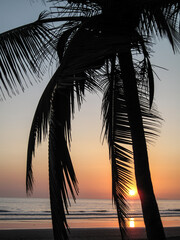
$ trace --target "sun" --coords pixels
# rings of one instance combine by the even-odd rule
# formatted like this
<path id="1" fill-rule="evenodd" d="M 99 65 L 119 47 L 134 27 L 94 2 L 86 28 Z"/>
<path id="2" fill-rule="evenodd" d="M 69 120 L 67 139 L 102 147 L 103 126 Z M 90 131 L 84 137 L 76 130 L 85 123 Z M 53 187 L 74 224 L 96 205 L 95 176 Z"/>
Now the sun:
<path id="1" fill-rule="evenodd" d="M 131 189 L 129 191 L 129 195 L 132 196 L 134 196 L 136 194 L 135 190 Z"/>

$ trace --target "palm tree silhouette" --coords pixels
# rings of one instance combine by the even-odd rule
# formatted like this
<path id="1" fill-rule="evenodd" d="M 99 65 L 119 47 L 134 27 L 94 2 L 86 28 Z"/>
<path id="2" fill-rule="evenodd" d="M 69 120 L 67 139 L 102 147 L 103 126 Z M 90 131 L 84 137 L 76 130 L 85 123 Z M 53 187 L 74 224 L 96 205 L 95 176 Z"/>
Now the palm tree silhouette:
<path id="1" fill-rule="evenodd" d="M 112 0 L 77 0 L 73 1 L 49 0 L 54 4 L 51 13 L 42 12 L 37 21 L 1 34 L 0 49 L 1 53 L 0 66 L 1 71 L 0 76 L 2 97 L 17 93 L 20 86 L 23 90 L 26 83 L 24 76 L 30 74 L 34 76 L 42 73 L 40 69 L 44 69 L 43 60 L 48 61 L 57 54 L 60 63 L 39 101 L 32 124 L 29 139 L 27 158 L 27 175 L 26 182 L 27 192 L 32 190 L 33 183 L 32 164 L 32 156 L 35 152 L 35 143 L 48 135 L 49 139 L 49 174 L 51 209 L 54 235 L 54 239 L 68 239 L 67 231 L 68 227 L 65 215 L 68 210 L 69 197 L 68 186 L 74 199 L 78 189 L 76 177 L 69 152 L 69 146 L 71 142 L 71 121 L 74 111 L 75 97 L 80 108 L 83 101 L 85 91 L 103 91 L 102 111 L 103 119 L 103 133 L 109 144 L 109 153 L 112 165 L 112 189 L 113 197 L 117 210 L 120 229 L 122 239 L 126 238 L 126 220 L 128 209 L 126 199 L 128 190 L 131 183 L 131 162 L 134 161 L 136 181 L 139 195 L 141 200 L 143 213 L 148 239 L 165 239 L 165 236 L 152 186 L 148 160 L 147 143 L 156 137 L 161 119 L 157 111 L 153 106 L 154 84 L 153 71 L 150 60 L 150 56 L 152 44 L 151 40 L 153 36 L 167 37 L 174 51 L 177 49 L 180 41 L 177 23 L 180 6 L 178 0 L 128 0 L 124 1 Z"/>

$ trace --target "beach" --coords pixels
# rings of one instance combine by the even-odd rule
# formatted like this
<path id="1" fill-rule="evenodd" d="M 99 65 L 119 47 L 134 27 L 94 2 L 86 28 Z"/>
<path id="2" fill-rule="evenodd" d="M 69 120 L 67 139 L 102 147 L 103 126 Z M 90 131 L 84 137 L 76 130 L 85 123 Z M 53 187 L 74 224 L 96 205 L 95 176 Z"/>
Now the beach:
<path id="1" fill-rule="evenodd" d="M 53 236 L 51 218 L 49 199 L 43 199 L 11 198 L 0 198 L 0 240 L 53 240 Z M 70 208 L 69 215 L 67 215 L 67 219 L 70 229 L 69 240 L 114 240 L 121 239 L 119 230 L 116 210 L 112 205 L 111 200 L 79 199 L 76 204 L 72 204 Z M 168 240 L 180 240 L 180 200 L 158 200 L 163 225 Z M 129 217 L 127 220 L 127 227 L 130 240 L 138 240 L 146 239 L 146 236 L 140 202 L 134 200 L 130 202 Z"/>
<path id="2" fill-rule="evenodd" d="M 69 239 L 72 240 L 116 240 L 121 239 L 120 236 L 119 229 L 117 228 L 86 228 L 88 229 L 82 228 L 73 228 L 75 229 L 71 229 L 71 233 L 69 235 Z M 3 240 L 53 240 L 53 234 L 51 229 L 17 229 L 15 230 L 0 230 L 0 239 Z M 130 239 L 135 240 L 142 239 L 140 240 L 146 239 L 145 229 L 143 228 L 128 228 L 128 231 Z M 180 238 L 180 227 L 168 227 L 170 228 L 165 228 L 165 232 L 168 240 L 179 240 Z"/>

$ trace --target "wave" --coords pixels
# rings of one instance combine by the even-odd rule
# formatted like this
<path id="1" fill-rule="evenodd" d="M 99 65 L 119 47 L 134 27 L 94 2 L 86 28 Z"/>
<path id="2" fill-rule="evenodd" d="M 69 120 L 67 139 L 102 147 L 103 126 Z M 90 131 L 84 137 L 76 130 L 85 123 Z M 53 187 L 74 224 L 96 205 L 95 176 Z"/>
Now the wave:
<path id="1" fill-rule="evenodd" d="M 49 213 L 50 214 L 42 213 L 12 213 L 14 212 L 10 213 L 0 214 L 1 217 L 1 215 L 6 216 L 48 216 L 51 214 Z"/>
<path id="2" fill-rule="evenodd" d="M 4 199 L 0 198 L 0 221 L 8 221 L 12 220 L 23 221 L 50 220 L 51 218 L 50 203 L 45 199 Z M 112 207 L 112 202 L 109 200 L 84 200 L 80 199 L 75 205 L 73 203 L 69 209 L 69 214 L 67 214 L 67 219 L 101 219 L 117 219 L 117 215 L 115 207 Z M 159 201 L 160 215 L 163 217 L 180 217 L 180 201 L 167 201 L 163 200 Z M 142 214 L 140 202 L 136 201 L 132 201 L 130 207 L 127 218 L 143 218 Z"/>
<path id="3" fill-rule="evenodd" d="M 65 215 L 70 216 L 83 216 L 81 217 L 88 216 L 102 216 L 106 217 L 111 216 L 117 216 L 117 215 L 116 211 L 99 210 L 89 211 L 85 211 L 79 210 L 81 211 L 69 211 L 69 213 Z M 3 216 L 47 216 L 51 215 L 51 211 L 50 210 L 46 211 L 34 211 L 36 212 L 30 211 L 24 212 L 18 211 L 0 210 L 0 217 Z M 169 215 L 167 216 L 175 215 L 179 215 L 180 217 L 180 209 L 168 209 L 164 210 L 161 210 L 160 213 L 162 215 Z M 137 216 L 142 216 L 142 212 L 131 212 L 131 210 L 128 214 L 128 216 L 132 216 L 136 217 Z"/>
<path id="4" fill-rule="evenodd" d="M 180 209 L 169 209 L 166 211 L 180 211 Z"/>

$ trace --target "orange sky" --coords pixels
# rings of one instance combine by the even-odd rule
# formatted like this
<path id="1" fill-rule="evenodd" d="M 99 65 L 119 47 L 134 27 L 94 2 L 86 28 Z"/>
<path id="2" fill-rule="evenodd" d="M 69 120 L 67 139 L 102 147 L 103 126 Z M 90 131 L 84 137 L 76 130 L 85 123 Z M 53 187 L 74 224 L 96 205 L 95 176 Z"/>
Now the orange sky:
<path id="1" fill-rule="evenodd" d="M 158 108 L 165 120 L 162 127 L 160 136 L 153 146 L 149 146 L 150 167 L 155 191 L 157 198 L 174 199 L 180 199 L 180 153 L 179 149 L 180 137 L 180 113 L 179 109 L 180 97 L 180 67 L 179 69 L 180 56 L 173 56 L 172 52 L 167 42 L 163 41 L 160 45 L 155 46 L 155 53 L 152 59 L 153 64 L 167 68 L 170 71 L 165 71 L 161 69 L 155 69 L 162 81 L 156 79 L 155 92 L 155 97 Z M 30 87 L 26 92 L 0 103 L 1 116 L 0 123 L 0 197 L 18 197 L 25 196 L 26 151 L 29 132 L 34 112 L 39 98 L 46 84 L 50 74 L 47 74 L 43 82 Z M 100 139 L 101 129 L 101 121 L 100 117 L 101 97 L 96 95 L 88 95 L 80 113 L 76 114 L 73 123 L 73 140 L 71 152 L 72 157 L 79 183 L 80 193 L 79 198 L 111 198 L 111 169 L 110 162 L 108 158 L 108 148 L 105 142 L 103 146 Z M 47 171 L 48 167 L 47 152 L 47 143 L 38 149 L 37 156 L 33 161 L 33 166 L 36 183 L 35 181 L 34 197 L 48 197 L 48 176 Z M 30 19 L 30 14 L 32 15 L 40 11 L 35 7 L 35 11 L 19 11 L 16 20 L 20 17 Z M 16 8 L 12 1 L 3 1 L 0 4 L 10 2 L 9 8 L 17 13 Z M 9 24 L 13 23 L 13 16 L 8 14 Z M 5 19 L 6 15 L 0 14 L 1 19 Z M 2 28 L 6 28 L 7 21 Z M 22 0 L 22 6 L 25 4 Z M 26 12 L 26 17 L 23 12 Z"/>
<path id="2" fill-rule="evenodd" d="M 101 130 L 100 107 L 100 100 L 98 96 L 94 95 L 90 95 L 82 108 L 81 112 L 76 114 L 73 123 L 73 140 L 71 150 L 72 158 L 78 179 L 80 192 L 79 198 L 111 198 L 111 168 L 108 156 L 108 148 L 106 143 L 102 145 L 100 137 Z M 9 119 L 3 122 L 1 117 L 1 123 L 2 133 L 0 141 L 1 150 L 0 173 L 0 196 L 25 196 L 25 179 L 26 157 L 27 139 L 29 131 L 30 125 L 31 121 L 31 117 L 21 110 L 25 107 L 29 101 L 30 93 L 27 98 L 26 93 L 9 101 L 1 104 L 5 107 L 2 109 Z M 158 198 L 180 199 L 179 176 L 179 156 L 178 149 L 170 143 L 175 139 L 171 138 L 172 130 L 171 128 L 168 133 L 164 129 L 166 127 L 164 122 L 161 135 L 153 146 L 150 146 L 149 152 L 151 172 L 155 191 Z M 33 161 L 33 166 L 35 178 L 35 185 L 33 197 L 48 197 L 48 170 L 47 147 L 47 142 L 38 148 L 36 157 Z M 16 106 L 17 110 L 11 111 L 10 113 L 6 112 L 6 104 Z M 19 102 L 18 98 L 26 100 L 21 105 L 15 105 Z"/>

